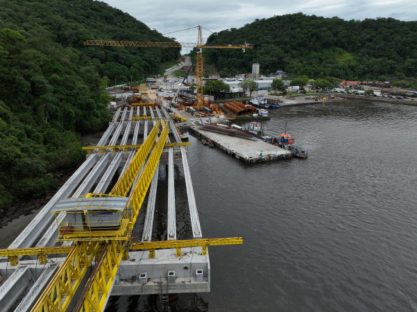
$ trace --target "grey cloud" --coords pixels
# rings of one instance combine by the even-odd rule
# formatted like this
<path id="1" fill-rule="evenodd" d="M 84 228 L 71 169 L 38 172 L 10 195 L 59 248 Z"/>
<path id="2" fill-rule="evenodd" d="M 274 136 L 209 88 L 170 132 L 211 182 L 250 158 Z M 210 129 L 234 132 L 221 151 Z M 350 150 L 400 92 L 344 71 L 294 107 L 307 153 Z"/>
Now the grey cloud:
<path id="1" fill-rule="evenodd" d="M 328 17 L 337 16 L 346 19 L 358 19 L 382 17 L 392 17 L 403 20 L 417 20 L 417 2 L 413 0 L 335 0 L 331 1 L 327 0 L 266 0 L 262 1 L 252 0 L 213 0 L 209 1 L 205 0 L 196 1 L 190 0 L 179 0 L 175 1 L 161 0 L 148 1 L 144 0 L 105 0 L 103 1 L 126 12 L 162 33 L 168 32 L 201 24 L 209 30 L 217 31 L 234 27 L 240 27 L 258 18 L 266 18 L 278 15 L 300 12 Z M 190 31 L 169 35 L 181 41 L 190 42 L 196 42 L 196 31 Z"/>

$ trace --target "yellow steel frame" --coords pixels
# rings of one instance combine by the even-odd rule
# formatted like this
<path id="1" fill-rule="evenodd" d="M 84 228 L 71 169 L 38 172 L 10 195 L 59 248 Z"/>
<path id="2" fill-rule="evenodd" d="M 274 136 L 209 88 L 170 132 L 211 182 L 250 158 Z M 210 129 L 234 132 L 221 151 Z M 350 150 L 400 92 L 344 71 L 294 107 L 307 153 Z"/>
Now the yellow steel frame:
<path id="1" fill-rule="evenodd" d="M 149 120 L 155 119 L 157 118 L 153 118 L 150 116 L 145 115 L 143 116 L 136 116 L 132 117 L 132 119 L 130 120 L 134 121 Z"/>
<path id="2" fill-rule="evenodd" d="M 197 100 L 197 109 L 203 109 L 204 101 L 203 62 L 203 49 L 240 49 L 244 50 L 253 48 L 253 46 L 249 44 L 231 45 L 233 44 L 225 45 L 207 45 L 203 44 L 202 34 L 202 30 L 201 26 L 198 26 L 198 39 L 197 44 L 193 44 L 173 42 L 160 42 L 138 41 L 125 41 L 103 40 L 88 40 L 84 42 L 84 45 L 89 46 L 116 47 L 140 47 L 148 48 L 152 47 L 169 48 L 179 48 L 187 46 L 193 47 L 197 49 L 196 58 L 195 74 L 196 78 Z"/>
<path id="3" fill-rule="evenodd" d="M 192 43 L 164 42 L 138 41 L 128 41 L 106 40 L 88 40 L 84 41 L 84 46 L 90 46 L 113 47 L 126 47 L 149 48 L 175 48 L 188 47 L 203 48 L 226 49 L 249 49 L 254 47 L 250 44 L 230 45 L 206 45 L 201 42 L 197 43 L 198 44 Z"/>
<path id="4" fill-rule="evenodd" d="M 204 104 L 204 85 L 203 76 L 204 72 L 203 65 L 203 54 L 202 49 L 199 49 L 196 54 L 196 66 L 195 71 L 196 81 L 197 101 L 197 109 L 201 110 L 203 108 Z"/>
<path id="5" fill-rule="evenodd" d="M 119 228 L 115 230 L 83 230 L 75 231 L 70 233 L 60 234 L 57 241 L 93 241 L 114 240 L 125 241 L 129 239 L 126 234 L 126 229 L 129 223 L 129 220 L 125 218 L 121 219 Z"/>
<path id="6" fill-rule="evenodd" d="M 106 305 L 107 299 L 110 294 L 119 267 L 124 254 L 126 243 L 116 242 L 118 241 L 112 241 L 106 245 L 106 249 L 103 256 L 98 263 L 94 274 L 90 280 L 89 286 L 84 298 L 80 311 L 88 312 L 93 311 L 103 311 Z"/>
<path id="7" fill-rule="evenodd" d="M 228 238 L 214 238 L 208 239 L 200 238 L 202 239 L 179 240 L 161 241 L 139 242 L 132 244 L 130 251 L 149 250 L 149 257 L 154 259 L 155 255 L 155 250 L 160 249 L 169 249 L 176 248 L 176 254 L 179 258 L 182 254 L 181 249 L 191 247 L 202 247 L 202 255 L 207 255 L 207 248 L 210 246 L 240 245 L 243 244 L 243 239 L 240 237 L 232 237 Z"/>
<path id="8" fill-rule="evenodd" d="M 239 245 L 243 244 L 243 239 L 240 237 L 230 237 L 228 238 L 207 238 L 184 240 L 157 241 L 143 242 L 135 242 L 129 241 L 129 250 L 132 251 L 148 250 L 152 251 L 160 249 L 185 248 L 192 247 L 201 247 L 206 248 L 210 246 Z M 8 257 L 11 264 L 16 266 L 17 262 L 14 265 L 11 261 L 12 258 L 16 259 L 23 256 L 36 256 L 39 258 L 44 257 L 45 261 L 49 255 L 68 254 L 72 251 L 74 247 L 35 247 L 33 248 L 7 249 L 0 249 L 0 257 Z"/>
<path id="9" fill-rule="evenodd" d="M 160 126 L 160 122 L 156 122 L 152 130 L 149 134 L 145 141 L 134 156 L 130 164 L 127 169 L 124 173 L 119 179 L 109 194 L 113 195 L 117 195 L 122 197 L 126 197 L 131 187 L 133 182 L 137 175 L 140 169 L 143 165 L 155 142 Z"/>
<path id="10" fill-rule="evenodd" d="M 169 129 L 167 122 L 163 122 L 163 129 L 161 133 L 158 141 L 154 148 L 145 168 L 144 169 L 137 183 L 134 188 L 127 204 L 127 208 L 129 213 L 129 227 L 128 231 L 131 232 L 135 223 L 141 207 L 144 200 L 154 174 L 158 164 L 168 137 Z"/>
<path id="11" fill-rule="evenodd" d="M 106 245 L 106 253 L 102 261 L 98 264 L 94 275 L 91 279 L 91 286 L 88 290 L 83 302 L 81 310 L 86 312 L 95 311 L 102 311 L 104 308 L 113 285 L 115 276 L 119 267 L 123 254 L 127 249 L 127 243 L 120 241 L 112 241 Z M 130 237 L 138 215 L 150 185 L 161 156 L 168 137 L 169 128 L 166 122 L 163 122 L 163 129 L 155 146 L 137 183 L 134 188 L 127 205 L 127 212 L 125 217 L 130 221 L 126 229 L 126 234 Z"/>
<path id="12" fill-rule="evenodd" d="M 61 311 L 66 311 L 81 282 L 93 260 L 100 250 L 101 244 L 97 243 L 85 242 L 87 243 L 78 243 L 72 248 L 65 261 L 48 285 L 32 309 L 32 311 L 40 312 Z"/>
<path id="13" fill-rule="evenodd" d="M 86 293 L 82 306 L 82 311 L 102 311 L 112 288 L 114 278 L 123 255 L 127 250 L 127 241 L 110 240 L 106 237 L 101 237 L 101 241 L 108 240 L 105 244 L 99 241 L 93 242 L 91 235 L 85 238 L 85 233 L 79 233 L 80 237 L 90 240 L 85 242 L 77 242 L 65 261 L 35 305 L 33 311 L 65 311 L 68 307 L 87 270 L 94 258 L 98 258 L 100 250 L 105 253 L 96 267 L 94 274 L 90 279 L 91 283 Z M 166 122 L 162 123 L 163 129 L 154 147 L 157 134 L 161 123 L 157 122 L 145 142 L 137 152 L 128 168 L 111 191 L 110 195 L 126 196 L 132 185 L 140 169 L 145 162 L 149 152 L 151 154 L 140 177 L 133 190 L 125 210 L 125 215 L 120 230 L 124 231 L 125 237 L 130 237 L 133 228 L 161 156 L 168 137 L 169 128 Z"/>
<path id="14" fill-rule="evenodd" d="M 82 147 L 82 150 L 89 152 L 100 152 L 117 151 L 121 151 L 132 150 L 140 148 L 143 144 L 139 144 L 137 145 L 118 145 L 90 146 L 86 146 Z M 177 142 L 173 143 L 167 143 L 165 144 L 165 148 L 178 147 L 184 147 L 191 146 L 191 142 Z"/>
<path id="15" fill-rule="evenodd" d="M 104 46 L 111 47 L 141 47 L 150 48 L 154 47 L 161 48 L 181 48 L 180 44 L 176 42 L 163 42 L 141 41 L 127 41 L 105 40 L 87 40 L 83 42 L 85 46 Z"/>
<path id="16" fill-rule="evenodd" d="M 131 244 L 131 235 L 137 219 L 168 138 L 169 128 L 167 121 L 157 121 L 145 142 L 139 148 L 125 173 L 119 179 L 108 196 L 126 197 L 129 191 L 133 187 L 129 200 L 124 210 L 120 228 L 116 231 L 96 231 L 71 234 L 71 238 L 75 243 L 74 247 L 60 247 L 34 248 L 11 250 L 0 250 L 0 256 L 6 256 L 12 264 L 17 265 L 19 256 L 25 255 L 38 256 L 40 263 L 46 263 L 48 254 L 68 253 L 65 260 L 37 301 L 32 310 L 37 312 L 66 311 L 71 303 L 76 292 L 94 259 L 96 262 L 96 266 L 85 287 L 77 308 L 86 312 L 103 310 L 112 289 L 115 277 L 122 259 L 126 256 L 129 249 L 136 250 L 148 250 L 151 257 L 155 254 L 155 249 L 175 248 L 177 256 L 181 256 L 181 248 L 202 246 L 202 254 L 206 254 L 208 246 L 230 245 L 243 243 L 241 238 L 218 239 L 203 239 L 180 241 L 158 242 L 144 242 Z M 144 166 L 136 185 L 133 185 L 140 169 Z M 157 136 L 162 125 L 162 131 L 157 139 Z"/>
<path id="17" fill-rule="evenodd" d="M 149 106 L 153 107 L 154 106 L 158 106 L 158 104 L 154 103 L 137 102 L 132 103 L 128 104 L 131 106 L 141 106 L 139 107 L 145 106 Z"/>

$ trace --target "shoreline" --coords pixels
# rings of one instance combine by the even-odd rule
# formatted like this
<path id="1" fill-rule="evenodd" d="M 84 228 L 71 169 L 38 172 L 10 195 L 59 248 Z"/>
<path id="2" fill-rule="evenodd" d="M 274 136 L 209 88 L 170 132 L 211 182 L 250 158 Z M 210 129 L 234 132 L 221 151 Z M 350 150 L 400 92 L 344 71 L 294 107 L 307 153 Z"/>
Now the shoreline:
<path id="1" fill-rule="evenodd" d="M 335 98 L 340 98 L 344 100 L 352 100 L 374 102 L 379 102 L 395 104 L 399 104 L 411 106 L 417 106 L 417 101 L 400 99 L 396 99 L 380 97 L 368 96 L 353 95 L 345 94 L 334 93 Z M 331 99 L 329 102 L 332 101 Z"/>
<path id="2" fill-rule="evenodd" d="M 381 97 L 367 96 L 355 95 L 335 93 L 328 94 L 318 94 L 318 96 L 326 96 L 331 95 L 335 97 L 324 101 L 320 100 L 321 101 L 302 101 L 291 103 L 286 103 L 280 104 L 280 108 L 288 107 L 301 106 L 320 104 L 333 103 L 341 103 L 345 102 L 349 100 L 358 101 L 362 101 L 380 103 L 386 103 L 403 105 L 412 106 L 417 106 L 417 100 L 413 101 L 414 100 L 410 100 L 387 98 Z"/>

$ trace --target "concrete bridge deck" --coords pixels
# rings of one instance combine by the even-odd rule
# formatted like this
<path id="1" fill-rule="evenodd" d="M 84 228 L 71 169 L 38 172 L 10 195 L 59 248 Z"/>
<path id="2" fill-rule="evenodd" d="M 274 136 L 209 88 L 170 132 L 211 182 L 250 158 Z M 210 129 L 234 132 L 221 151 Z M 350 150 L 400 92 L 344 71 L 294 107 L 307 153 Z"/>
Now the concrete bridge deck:
<path id="1" fill-rule="evenodd" d="M 170 147 L 165 150 L 152 181 L 148 196 L 140 215 L 138 224 L 134 232 L 137 240 L 143 241 L 201 238 L 202 234 L 187 156 L 186 147 Z M 174 249 L 157 250 L 155 258 L 150 259 L 148 251 L 129 252 L 129 260 L 122 262 L 111 295 L 132 295 L 210 292 L 210 263 L 208 253 L 203 256 L 201 247 L 183 248 L 181 257 L 177 257 Z M 55 220 L 50 212 L 62 199 L 79 198 L 89 193 L 105 193 L 109 191 L 132 159 L 135 151 L 109 151 L 89 154 L 80 166 L 12 243 L 9 248 L 43 247 L 60 245 L 56 242 L 58 225 L 65 215 L 61 214 Z M 3 311 L 13 310 L 26 311 L 31 307 L 65 257 L 56 257 L 43 266 L 37 260 L 26 257 L 20 261 L 18 266 L 12 268 L 5 258 L 0 259 L 0 272 L 2 283 L 0 290 L 0 306 Z M 170 129 L 169 141 L 180 142 L 180 138 L 173 122 L 163 108 L 147 106 L 118 108 L 98 143 L 99 146 L 141 144 L 148 134 L 157 118 L 169 119 Z M 151 120 L 134 120 L 138 116 L 150 116 Z M 185 185 L 185 193 L 178 189 L 177 184 Z M 186 224 L 185 228 L 178 229 L 178 224 Z M 185 216 L 186 220 L 177 219 Z"/>

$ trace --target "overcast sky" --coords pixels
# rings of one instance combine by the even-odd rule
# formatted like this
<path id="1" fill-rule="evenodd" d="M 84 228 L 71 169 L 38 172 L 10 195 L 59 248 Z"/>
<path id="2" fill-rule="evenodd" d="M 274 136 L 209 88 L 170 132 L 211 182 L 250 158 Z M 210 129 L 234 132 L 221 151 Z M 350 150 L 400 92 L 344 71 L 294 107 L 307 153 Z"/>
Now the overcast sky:
<path id="1" fill-rule="evenodd" d="M 201 24 L 206 30 L 204 34 L 205 39 L 210 33 L 234 27 L 238 28 L 258 18 L 266 18 L 278 15 L 301 12 L 320 16 L 331 17 L 336 16 L 346 19 L 358 19 L 382 17 L 391 17 L 402 20 L 417 20 L 417 0 L 262 0 L 199 0 L 101 0 L 128 13 L 149 26 L 164 34 L 169 32 Z M 184 42 L 196 42 L 196 30 L 166 35 Z"/>

